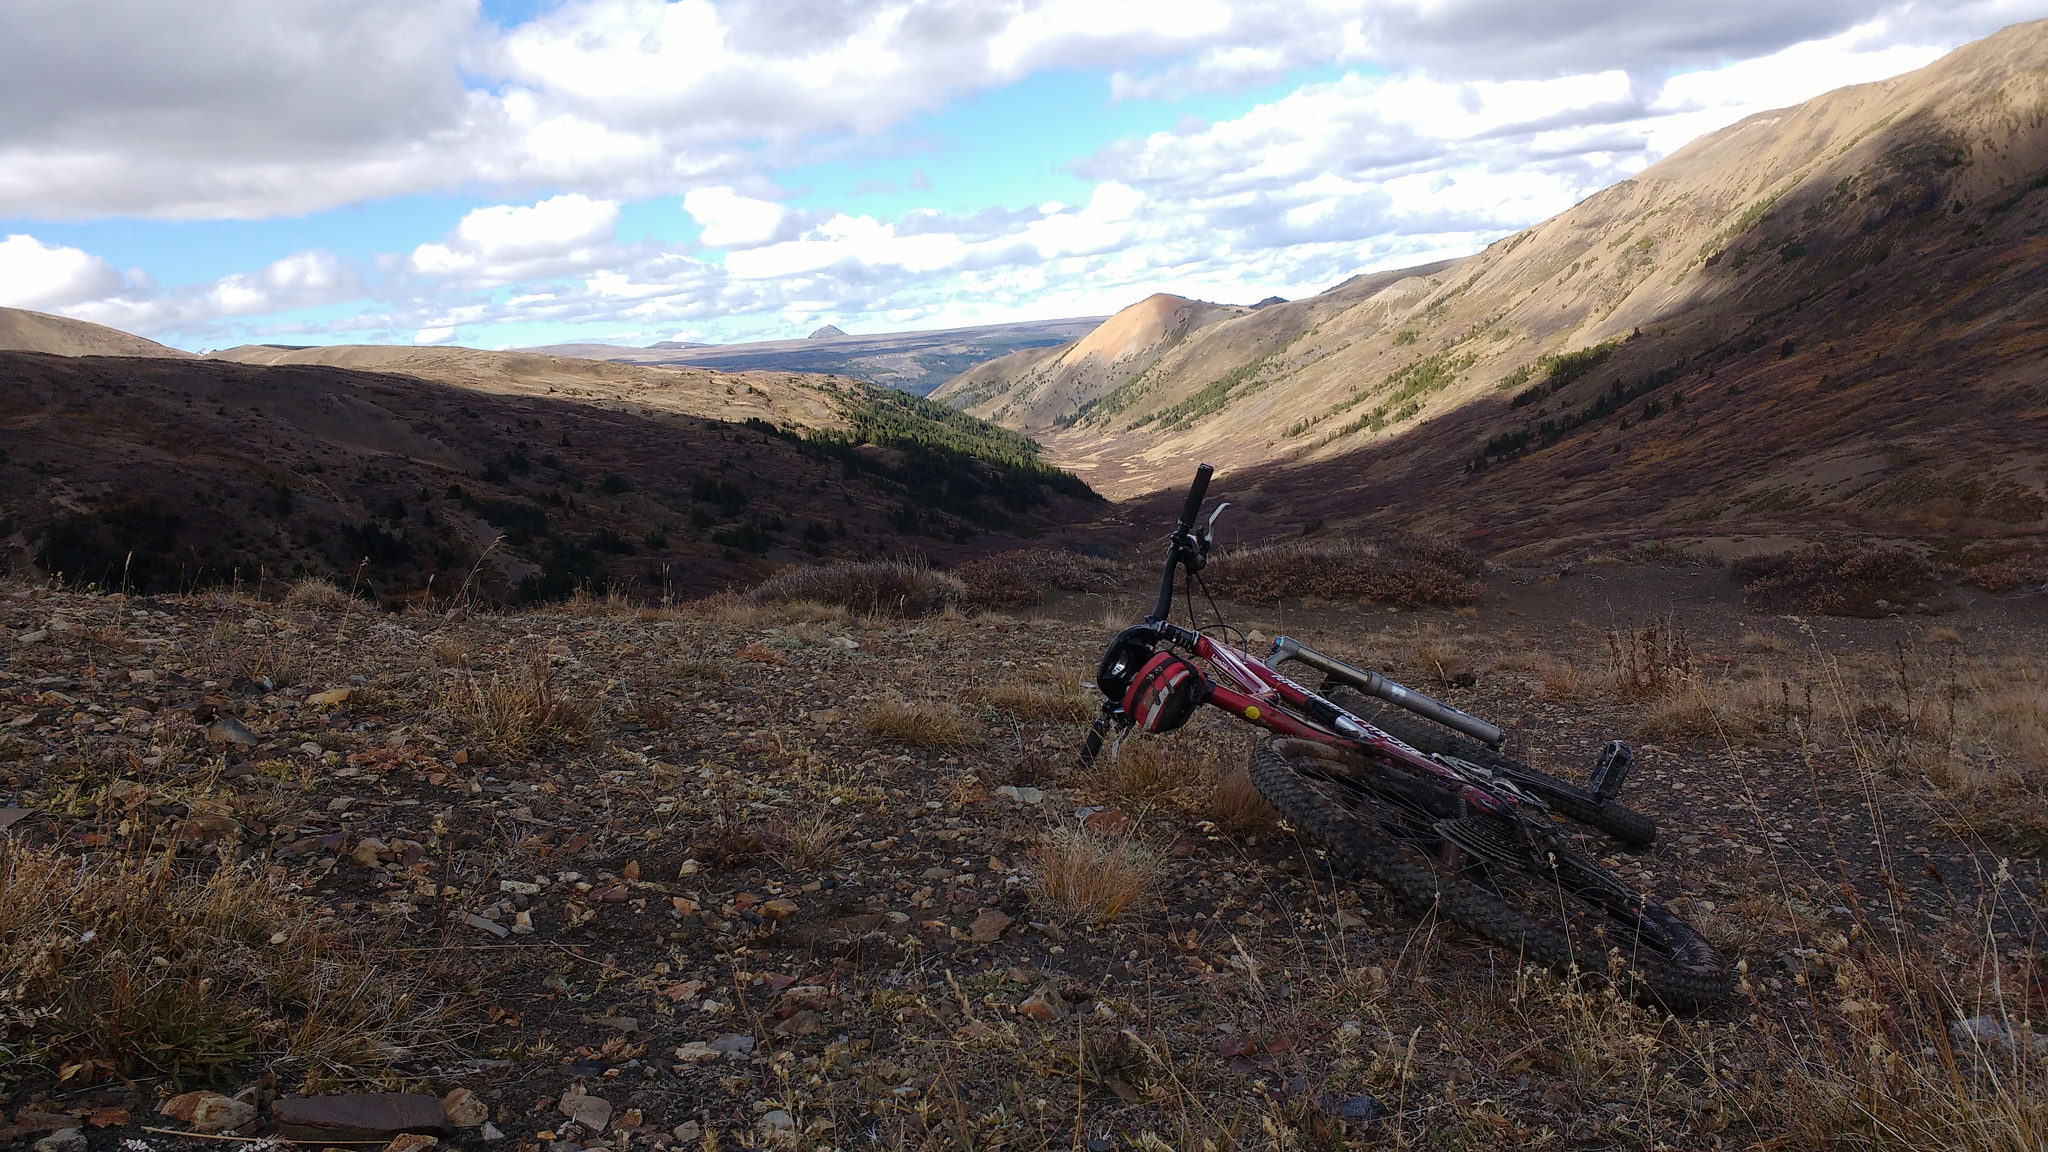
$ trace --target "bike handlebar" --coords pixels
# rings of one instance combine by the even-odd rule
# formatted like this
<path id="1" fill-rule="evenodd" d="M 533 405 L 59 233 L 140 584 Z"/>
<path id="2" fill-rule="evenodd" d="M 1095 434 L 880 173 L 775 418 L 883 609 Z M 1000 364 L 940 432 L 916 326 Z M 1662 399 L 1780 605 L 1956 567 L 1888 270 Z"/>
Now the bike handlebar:
<path id="1" fill-rule="evenodd" d="M 1198 466 L 1195 477 L 1188 492 L 1178 524 L 1178 532 L 1187 533 L 1192 529 L 1199 516 L 1201 506 L 1214 471 L 1213 467 L 1207 463 L 1203 463 Z"/>
<path id="2" fill-rule="evenodd" d="M 1192 545 L 1192 532 L 1214 470 L 1210 464 L 1202 463 L 1198 467 L 1186 499 L 1169 547 L 1154 608 L 1148 620 L 1153 623 L 1164 622 L 1171 615 L 1174 575 L 1184 559 L 1185 553 Z"/>

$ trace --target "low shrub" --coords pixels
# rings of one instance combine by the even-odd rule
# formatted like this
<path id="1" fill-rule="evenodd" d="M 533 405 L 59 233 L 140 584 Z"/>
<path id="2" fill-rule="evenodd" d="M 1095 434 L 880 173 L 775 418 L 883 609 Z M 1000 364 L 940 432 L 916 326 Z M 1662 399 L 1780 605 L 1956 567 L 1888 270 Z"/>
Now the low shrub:
<path id="1" fill-rule="evenodd" d="M 882 560 L 788 567 L 780 571 L 742 596 L 743 602 L 757 604 L 808 602 L 839 606 L 855 612 L 879 616 L 914 617 L 929 615 L 960 603 L 966 590 L 956 577 L 933 570 L 920 561 Z"/>
<path id="2" fill-rule="evenodd" d="M 964 605 L 974 609 L 1017 608 L 1040 603 L 1048 591 L 1097 592 L 1113 590 L 1118 584 L 1117 567 L 1112 562 L 1070 551 L 1042 548 L 1013 550 L 957 565 L 952 571 L 965 587 Z"/>
<path id="3" fill-rule="evenodd" d="M 1932 563 L 1911 550 L 1844 541 L 1828 541 L 1782 553 L 1747 558 L 1731 564 L 1731 575 L 1744 586 L 1744 605 L 1753 609 L 1852 617 L 1877 618 L 1904 611 L 1939 611 L 1944 584 Z"/>
<path id="4" fill-rule="evenodd" d="M 1218 557 L 1203 574 L 1217 593 L 1248 604 L 1269 604 L 1306 597 L 1367 600 L 1400 606 L 1453 608 L 1476 603 L 1482 590 L 1477 578 L 1484 567 L 1475 555 L 1455 544 L 1409 536 L 1390 536 L 1370 539 L 1296 541 L 1239 550 Z"/>
<path id="5" fill-rule="evenodd" d="M 2001 559 L 1972 568 L 1967 575 L 1970 582 L 1988 592 L 2001 594 L 2027 589 L 2038 589 L 2048 585 L 2048 558 L 2019 556 Z"/>

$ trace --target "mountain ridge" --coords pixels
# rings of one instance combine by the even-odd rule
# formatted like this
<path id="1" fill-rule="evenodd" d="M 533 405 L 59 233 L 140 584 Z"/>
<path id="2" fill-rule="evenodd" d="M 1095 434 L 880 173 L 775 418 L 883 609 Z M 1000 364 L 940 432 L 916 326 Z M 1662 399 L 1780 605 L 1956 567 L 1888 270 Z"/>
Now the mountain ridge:
<path id="1" fill-rule="evenodd" d="M 1198 458 L 1257 479 L 1272 513 L 1298 522 L 1408 519 L 1511 547 L 1633 528 L 1702 535 L 1766 527 L 2030 534 L 2041 530 L 2040 406 L 2027 381 L 2047 340 L 2034 317 L 2048 310 L 2042 235 L 2048 216 L 2048 20 L 2015 26 L 1902 77 L 1834 91 L 1794 108 L 1761 113 L 1694 141 L 1651 168 L 1477 254 L 1439 266 L 1396 271 L 1206 326 L 1168 350 L 1120 395 L 1067 397 L 1065 423 L 997 418 L 1041 437 L 1049 455 L 1117 499 L 1176 489 Z M 965 374 L 936 393 L 978 414 L 996 414 L 1028 391 L 1026 375 Z M 1901 458 L 1898 437 L 1856 419 L 1881 410 L 1911 429 L 1916 463 Z M 1974 498 L 1913 495 L 1917 475 L 1932 494 L 1956 488 L 1964 463 L 1984 471 Z M 1739 430 L 1745 421 L 1773 420 L 1769 432 L 1724 445 L 1708 418 Z M 1933 510 L 1944 499 L 2006 510 L 2002 516 Z M 1914 374 L 1954 382 L 1945 392 L 1915 388 Z M 1678 490 L 1658 470 L 1688 475 L 1692 490 Z M 2021 495 L 1987 504 L 1992 488 Z"/>
<path id="2" fill-rule="evenodd" d="M 114 328 L 57 315 L 25 309 L 0 307 L 0 351 L 18 351 L 70 356 L 101 355 L 182 359 L 194 355 Z"/>
<path id="3" fill-rule="evenodd" d="M 644 348 L 586 344 L 540 346 L 520 351 L 652 366 L 713 368 L 725 371 L 768 371 L 839 375 L 924 396 L 966 368 L 1019 349 L 1063 344 L 1085 335 L 1106 318 L 1098 316 L 991 324 L 893 333 L 819 336 L 735 344 L 688 344 L 666 341 Z"/>

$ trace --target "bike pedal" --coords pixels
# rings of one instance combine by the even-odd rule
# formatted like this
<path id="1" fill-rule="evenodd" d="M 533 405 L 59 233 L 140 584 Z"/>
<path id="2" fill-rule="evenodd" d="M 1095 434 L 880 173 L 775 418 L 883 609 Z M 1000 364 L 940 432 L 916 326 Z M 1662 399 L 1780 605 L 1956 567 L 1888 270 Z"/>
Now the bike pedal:
<path id="1" fill-rule="evenodd" d="M 1626 742 L 1611 740 L 1605 745 L 1589 775 L 1588 788 L 1602 804 L 1614 800 L 1622 788 L 1633 765 L 1634 751 Z"/>

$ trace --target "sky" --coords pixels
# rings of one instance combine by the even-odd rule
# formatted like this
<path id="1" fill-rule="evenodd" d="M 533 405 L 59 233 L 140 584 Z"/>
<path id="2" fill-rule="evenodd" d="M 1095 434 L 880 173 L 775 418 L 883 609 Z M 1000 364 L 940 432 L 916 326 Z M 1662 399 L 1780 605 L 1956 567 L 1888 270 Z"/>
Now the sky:
<path id="1" fill-rule="evenodd" d="M 568 342 L 736 341 L 798 337 L 828 322 L 857 334 L 1108 313 L 1160 290 L 1232 303 L 1310 295 L 1355 274 L 1469 253 L 1636 173 L 1693 139 L 1754 113 L 1908 71 L 2008 24 L 2048 16 L 2048 0 L 1352 0 L 5 0 L 0 18 L 0 305 L 60 313 L 197 350 L 246 343 L 454 343 L 493 348 Z"/>

